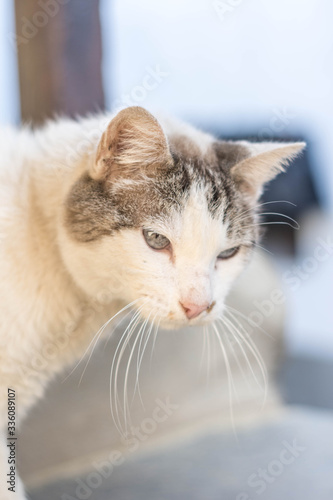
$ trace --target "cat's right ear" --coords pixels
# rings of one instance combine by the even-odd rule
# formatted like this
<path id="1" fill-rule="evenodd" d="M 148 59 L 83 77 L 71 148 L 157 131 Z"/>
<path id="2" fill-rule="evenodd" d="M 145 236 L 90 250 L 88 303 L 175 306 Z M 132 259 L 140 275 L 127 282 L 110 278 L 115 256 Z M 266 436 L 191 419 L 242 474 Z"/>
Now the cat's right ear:
<path id="1" fill-rule="evenodd" d="M 127 178 L 134 178 L 139 176 L 143 173 L 151 172 L 161 167 L 172 163 L 172 159 L 165 134 L 158 122 L 148 111 L 141 107 L 129 107 L 119 112 L 111 121 L 103 134 L 97 149 L 96 159 L 90 174 L 95 180 L 112 180 L 119 176 Z"/>
<path id="2" fill-rule="evenodd" d="M 220 141 L 215 144 L 215 149 L 221 164 L 228 168 L 231 176 L 240 191 L 247 197 L 255 201 L 259 198 L 263 190 L 265 184 L 271 180 L 278 174 L 284 171 L 286 166 L 303 150 L 306 145 L 304 142 L 285 143 L 271 142 L 263 142 L 259 143 L 244 141 Z"/>

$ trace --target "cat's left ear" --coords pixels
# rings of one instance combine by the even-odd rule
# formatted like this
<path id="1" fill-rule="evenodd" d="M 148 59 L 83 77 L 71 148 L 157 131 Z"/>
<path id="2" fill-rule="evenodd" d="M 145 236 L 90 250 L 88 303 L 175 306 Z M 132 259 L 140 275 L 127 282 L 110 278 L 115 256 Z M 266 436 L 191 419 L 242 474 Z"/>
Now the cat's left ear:
<path id="1" fill-rule="evenodd" d="M 97 180 L 112 180 L 119 176 L 129 178 L 135 178 L 143 173 L 148 174 L 164 166 L 172 164 L 172 159 L 166 137 L 161 127 L 156 118 L 143 108 L 138 106 L 133 106 L 121 110 L 111 121 L 102 135 L 97 151 L 95 162 L 90 173 L 91 177 Z"/>
<path id="2" fill-rule="evenodd" d="M 234 180 L 242 191 L 251 198 L 257 200 L 260 196 L 263 190 L 264 185 L 271 180 L 278 174 L 284 171 L 286 166 L 303 150 L 306 145 L 304 142 L 288 143 L 274 143 L 270 142 L 258 143 L 253 143 L 245 141 L 236 141 L 233 146 L 237 144 L 242 151 L 241 159 L 234 164 L 230 169 L 230 173 Z"/>

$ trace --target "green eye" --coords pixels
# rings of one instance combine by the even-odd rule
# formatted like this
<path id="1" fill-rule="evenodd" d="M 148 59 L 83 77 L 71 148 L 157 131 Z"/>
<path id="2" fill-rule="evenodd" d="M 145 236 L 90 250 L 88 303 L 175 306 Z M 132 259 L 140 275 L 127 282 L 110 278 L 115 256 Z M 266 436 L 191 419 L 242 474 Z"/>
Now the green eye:
<path id="1" fill-rule="evenodd" d="M 232 257 L 237 254 L 240 248 L 240 246 L 236 246 L 238 247 L 233 247 L 229 249 L 223 251 L 216 257 L 219 259 L 228 259 Z"/>
<path id="2" fill-rule="evenodd" d="M 168 238 L 163 235 L 147 229 L 143 229 L 143 235 L 148 246 L 152 248 L 157 250 L 161 250 L 167 248 L 170 244 L 170 242 Z"/>

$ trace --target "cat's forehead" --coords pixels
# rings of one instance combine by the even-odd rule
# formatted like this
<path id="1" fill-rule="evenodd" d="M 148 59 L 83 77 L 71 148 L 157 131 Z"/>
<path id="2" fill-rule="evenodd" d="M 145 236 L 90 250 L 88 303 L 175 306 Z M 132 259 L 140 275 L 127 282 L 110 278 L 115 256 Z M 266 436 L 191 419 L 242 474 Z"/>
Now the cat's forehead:
<path id="1" fill-rule="evenodd" d="M 226 217 L 229 209 L 235 206 L 238 199 L 236 190 L 230 177 L 226 171 L 219 167 L 218 160 L 212 150 L 210 155 L 187 155 L 171 149 L 173 163 L 165 168 L 161 168 L 152 175 L 147 176 L 143 173 L 141 178 L 133 179 L 120 179 L 111 186 L 112 195 L 119 206 L 123 206 L 124 212 L 131 207 L 135 208 L 137 216 L 167 217 L 174 212 L 182 213 L 185 208 L 191 206 L 197 215 L 202 211 L 208 210 L 211 216 L 217 218 Z"/>
<path id="2" fill-rule="evenodd" d="M 148 175 L 143 172 L 135 178 L 118 176 L 105 186 L 86 175 L 82 176 L 73 187 L 66 205 L 66 218 L 67 226 L 76 239 L 83 241 L 91 241 L 125 228 L 138 228 L 148 224 L 158 229 L 159 225 L 176 227 L 175 221 L 182 221 L 182 226 L 184 231 L 184 221 L 191 212 L 193 221 L 196 217 L 198 227 L 204 227 L 206 218 L 213 219 L 228 227 L 229 233 L 232 229 L 231 222 L 240 210 L 244 209 L 244 203 L 236 189 L 228 172 L 229 165 L 223 163 L 223 157 L 213 143 L 200 147 L 188 139 L 170 137 L 170 147 L 173 163 L 155 170 L 153 174 Z"/>
<path id="3" fill-rule="evenodd" d="M 177 251 L 182 251 L 186 253 L 187 258 L 204 259 L 207 254 L 207 248 L 216 248 L 221 240 L 226 239 L 228 231 L 228 221 L 224 225 L 221 219 L 213 215 L 209 208 L 205 186 L 201 184 L 192 183 L 190 188 L 186 196 L 182 201 L 181 208 L 173 206 L 164 216 L 150 217 L 143 221 L 144 225 L 148 225 L 154 230 L 168 237 L 177 248 Z"/>
<path id="4" fill-rule="evenodd" d="M 230 175 L 230 168 L 240 157 L 240 153 L 238 148 L 224 150 L 218 142 L 213 142 L 201 144 L 193 141 L 186 137 L 175 136 L 169 139 L 170 148 L 173 160 L 173 166 L 164 172 L 162 171 L 160 177 L 156 179 L 157 185 L 165 185 L 165 191 L 174 194 L 174 202 L 180 201 L 185 202 L 191 197 L 190 204 L 198 204 L 197 213 L 200 207 L 206 207 L 211 216 L 218 219 L 222 218 L 224 222 L 233 211 L 244 208 L 245 201 L 240 195 Z"/>

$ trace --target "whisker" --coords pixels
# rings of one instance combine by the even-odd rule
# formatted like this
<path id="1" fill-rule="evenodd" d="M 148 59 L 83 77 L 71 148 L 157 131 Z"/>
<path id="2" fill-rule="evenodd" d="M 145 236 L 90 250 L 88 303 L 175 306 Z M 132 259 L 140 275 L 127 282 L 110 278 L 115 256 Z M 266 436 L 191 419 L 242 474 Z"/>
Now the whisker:
<path id="1" fill-rule="evenodd" d="M 147 344 L 148 341 L 154 326 L 155 318 L 156 320 L 157 312 L 150 323 L 149 329 L 146 335 L 146 340 L 144 344 L 143 349 L 140 356 L 141 340 L 140 342 L 139 351 L 138 349 L 137 366 L 137 371 L 139 371 L 143 357 Z M 148 322 L 149 320 L 152 313 L 150 313 L 148 318 Z"/>
<path id="2" fill-rule="evenodd" d="M 209 330 L 207 327 L 205 332 L 207 339 L 207 380 L 206 382 L 208 387 L 208 385 L 210 380 L 211 366 L 211 338 L 209 334 Z"/>
<path id="3" fill-rule="evenodd" d="M 230 320 L 224 316 L 224 318 L 220 318 L 220 320 L 225 322 L 225 324 L 229 330 L 229 331 L 234 332 L 234 337 L 243 355 L 250 370 L 252 374 L 254 379 L 258 385 L 260 389 L 264 392 L 265 388 L 263 387 L 262 386 L 256 375 L 254 371 L 251 363 L 244 349 L 242 344 L 239 339 L 237 335 L 239 333 L 235 327 L 236 326 L 232 324 Z M 245 377 L 247 381 L 248 383 L 248 381 L 247 377 Z"/>
<path id="4" fill-rule="evenodd" d="M 129 357 L 127 361 L 127 365 L 125 373 L 124 384 L 123 397 L 124 413 L 124 417 L 125 433 L 127 430 L 127 415 L 130 415 L 130 411 L 128 399 L 128 379 L 131 363 L 135 350 L 136 345 L 139 339 L 142 338 L 146 326 L 148 321 L 149 320 L 145 319 L 142 324 L 137 334 L 130 353 Z"/>
<path id="5" fill-rule="evenodd" d="M 117 377 L 119 366 L 121 360 L 125 349 L 131 336 L 133 331 L 137 325 L 140 319 L 140 315 L 141 311 L 145 304 L 143 304 L 134 314 L 122 335 L 114 354 L 111 366 L 110 375 L 110 409 L 112 417 L 118 431 L 122 434 L 121 428 L 118 426 L 119 420 L 118 400 L 117 385 Z M 113 404 L 113 388 L 114 390 L 114 407 Z M 117 419 L 115 418 L 115 411 L 117 415 Z M 112 379 L 114 382 L 112 385 Z"/>
<path id="6" fill-rule="evenodd" d="M 143 322 L 136 336 L 136 338 L 132 347 L 130 355 L 128 359 L 125 375 L 124 384 L 124 415 L 126 415 L 126 408 L 130 411 L 128 400 L 128 395 L 127 397 L 128 392 L 127 388 L 128 384 L 128 379 L 130 368 L 131 362 L 135 352 L 135 348 L 138 341 L 140 338 L 138 349 L 137 360 L 140 352 L 140 346 L 142 343 L 144 336 L 146 327 L 150 318 L 148 316 Z M 132 398 L 132 404 L 134 399 L 136 390 L 136 384 L 135 386 Z M 144 408 L 144 406 L 139 387 L 139 394 L 140 400 Z M 125 423 L 126 425 L 126 418 Z M 138 365 L 138 360 L 137 363 Z"/>
<path id="7" fill-rule="evenodd" d="M 228 337 L 229 336 L 224 334 L 226 333 L 224 332 L 218 332 L 222 342 L 221 333 L 222 333 L 224 338 L 226 339 L 230 347 L 230 349 L 237 362 L 239 363 L 239 361 L 236 355 L 235 356 L 235 351 Z M 234 382 L 233 377 L 232 377 L 231 381 L 238 404 L 239 402 L 239 398 L 236 387 Z M 225 326 L 222 322 L 222 320 L 220 317 L 218 320 L 222 325 L 222 327 Z M 231 372 L 231 366 L 229 362 L 230 370 Z M 226 352 L 228 356 L 227 349 L 226 351 Z M 216 326 L 216 321 L 215 324 Z"/>
<path id="8" fill-rule="evenodd" d="M 263 329 L 263 328 L 248 317 L 236 309 L 232 307 L 229 305 L 225 304 L 225 307 L 227 311 L 228 309 L 230 313 L 236 314 L 238 315 L 248 323 L 252 328 L 260 330 L 263 333 L 273 341 L 275 341 L 275 338 Z M 249 336 L 247 331 L 246 333 L 248 337 Z M 243 327 L 243 331 L 245 331 L 244 329 Z"/>
<path id="9" fill-rule="evenodd" d="M 150 359 L 150 370 L 151 368 L 152 359 L 155 348 L 157 338 L 158 334 L 159 328 L 161 321 L 162 318 L 160 318 L 157 323 L 154 330 L 154 334 L 151 352 Z"/>
<path id="10" fill-rule="evenodd" d="M 275 201 L 270 201 L 259 204 L 256 206 L 258 207 L 271 204 L 281 203 L 285 203 L 291 205 L 295 207 L 298 205 L 290 201 L 286 200 L 273 200 Z"/>
<path id="11" fill-rule="evenodd" d="M 79 387 L 81 383 L 89 363 L 99 339 L 105 330 L 105 329 L 109 324 L 111 320 L 108 320 L 99 331 L 99 334 L 97 339 L 96 337 L 96 341 L 91 351 L 85 366 L 80 378 L 79 383 Z M 121 312 L 122 312 L 127 309 L 128 309 L 129 306 L 125 306 L 127 307 L 123 308 Z M 119 313 L 112 318 L 113 320 Z"/>
<path id="12" fill-rule="evenodd" d="M 242 339 L 247 343 L 250 343 L 249 347 L 252 347 L 259 358 L 263 361 L 260 353 L 257 347 L 254 343 L 247 331 L 245 330 L 244 326 L 240 323 L 238 319 L 234 317 L 234 316 L 230 311 L 226 311 L 227 314 L 229 314 L 231 319 L 235 321 L 238 326 L 240 330 L 237 330 Z M 267 370 L 264 364 L 264 370 L 266 376 L 267 374 Z M 241 329 L 243 332 L 243 336 L 240 331 Z"/>
<path id="13" fill-rule="evenodd" d="M 264 384 L 264 394 L 263 403 L 262 407 L 266 403 L 268 386 L 267 375 L 267 370 L 263 359 L 257 347 L 252 340 L 248 335 L 242 324 L 234 317 L 230 311 L 226 311 L 231 317 L 239 326 L 239 330 L 237 332 L 241 340 L 245 343 L 252 354 L 256 360 L 260 369 Z M 241 332 L 241 329 L 245 334 L 244 336 Z"/>
<path id="14" fill-rule="evenodd" d="M 268 215 L 274 215 L 282 217 L 287 219 L 293 222 L 297 228 L 298 229 L 300 229 L 300 226 L 298 222 L 293 218 L 287 215 L 277 212 L 263 212 L 259 214 L 259 216 Z"/>
<path id="15" fill-rule="evenodd" d="M 122 324 L 129 315 L 133 313 L 133 311 L 131 308 L 123 317 L 119 319 L 119 320 L 114 326 L 114 331 Z M 104 352 L 106 348 L 111 337 L 111 335 L 108 335 L 105 342 L 103 349 Z"/>
<path id="16" fill-rule="evenodd" d="M 300 228 L 299 223 L 297 226 L 293 226 L 293 225 L 287 222 L 283 221 L 273 221 L 269 222 L 258 222 L 258 223 L 245 226 L 242 227 L 242 229 L 246 229 L 260 226 L 267 225 L 285 225 L 290 227 L 295 230 L 299 230 Z"/>
<path id="17" fill-rule="evenodd" d="M 203 367 L 204 359 L 206 352 L 206 345 L 207 341 L 206 334 L 206 326 L 203 326 L 202 344 L 202 353 L 199 367 L 199 371 L 201 374 Z"/>
<path id="18" fill-rule="evenodd" d="M 216 334 L 217 339 L 221 349 L 225 363 L 227 374 L 229 396 L 230 414 L 233 431 L 235 435 L 235 436 L 237 440 L 237 435 L 235 427 L 233 408 L 233 402 L 232 391 L 233 383 L 231 382 L 232 378 L 232 374 L 227 354 L 223 343 L 216 326 L 214 322 L 212 325 Z"/>
<path id="19" fill-rule="evenodd" d="M 242 374 L 245 381 L 249 388 L 251 389 L 251 385 L 244 371 L 244 369 L 234 348 L 232 341 L 229 340 L 229 336 L 227 334 L 225 337 L 229 345 L 231 351 L 239 369 Z M 218 320 L 224 325 L 222 326 L 226 327 L 231 334 L 233 339 L 237 342 L 238 346 L 240 343 L 239 340 L 236 335 L 230 327 L 224 322 L 225 318 L 222 317 Z M 250 362 L 249 361 L 241 345 L 240 344 L 241 349 L 242 352 L 247 362 L 248 363 Z"/>
<path id="20" fill-rule="evenodd" d="M 243 215 L 247 214 L 252 211 L 253 213 L 254 211 L 255 215 L 260 215 L 260 211 L 258 214 L 256 211 L 259 207 L 272 204 L 281 203 L 286 203 L 295 207 L 298 205 L 286 200 L 277 200 L 275 201 L 270 201 L 259 204 L 257 204 L 253 207 L 241 212 L 241 213 L 233 220 L 238 222 Z"/>
<path id="21" fill-rule="evenodd" d="M 110 324 L 110 322 L 127 309 L 131 307 L 137 302 L 141 299 L 140 298 L 135 300 L 128 304 L 119 311 L 103 324 L 101 328 L 95 333 L 91 341 L 83 354 L 80 359 L 71 371 L 62 382 L 63 383 L 64 382 L 71 376 L 81 363 L 88 352 L 92 344 L 94 343 L 93 351 L 95 347 L 99 338 L 104 331 L 106 327 Z M 90 355 L 88 363 L 91 357 Z M 95 338 L 98 337 L 97 339 Z"/>
<path id="22" fill-rule="evenodd" d="M 155 318 L 156 320 L 157 313 L 156 313 L 150 325 L 149 329 L 147 333 L 146 338 L 141 355 L 140 360 L 139 358 L 139 354 L 138 352 L 137 365 L 137 376 L 135 385 L 134 390 L 133 399 L 135 394 L 136 389 L 138 389 L 138 392 L 143 408 L 145 408 L 144 405 L 141 395 L 140 387 L 139 382 L 139 378 L 140 370 L 144 354 L 152 332 L 154 324 Z"/>
<path id="23" fill-rule="evenodd" d="M 134 333 L 136 328 L 141 321 L 140 312 L 139 310 L 138 313 L 127 332 L 124 340 L 118 355 L 118 357 L 115 368 L 114 375 L 114 381 L 113 385 L 114 389 L 114 399 L 115 409 L 119 425 L 119 429 L 123 428 L 120 426 L 119 412 L 119 408 L 121 408 L 121 403 L 118 392 L 118 375 L 121 362 L 123 356 L 131 338 Z M 122 431 L 124 436 L 127 432 Z"/>
<path id="24" fill-rule="evenodd" d="M 274 253 L 264 247 L 260 245 L 255 242 L 252 242 L 253 245 L 265 251 L 271 255 L 275 256 L 274 255 Z"/>
<path id="25" fill-rule="evenodd" d="M 118 420 L 120 426 L 118 403 L 120 406 L 120 402 L 119 398 L 118 393 L 117 383 L 114 384 L 114 397 L 111 395 L 113 394 L 112 389 L 112 377 L 118 376 L 114 372 L 114 363 L 116 359 L 116 354 L 121 345 L 121 351 L 118 356 L 122 357 L 122 350 L 125 342 L 127 346 L 127 340 L 130 335 L 132 331 L 136 326 L 139 319 L 139 312 L 137 312 L 131 319 L 129 324 L 126 328 L 118 345 L 113 359 L 111 368 L 110 373 L 110 408 L 112 417 L 114 422 L 119 432 L 121 433 L 120 427 L 116 425 Z M 114 406 L 117 416 L 117 421 L 114 414 L 113 407 L 113 398 L 114 400 Z M 121 343 L 123 338 L 124 336 L 124 341 L 122 345 Z M 117 369 L 118 371 L 118 364 Z"/>

